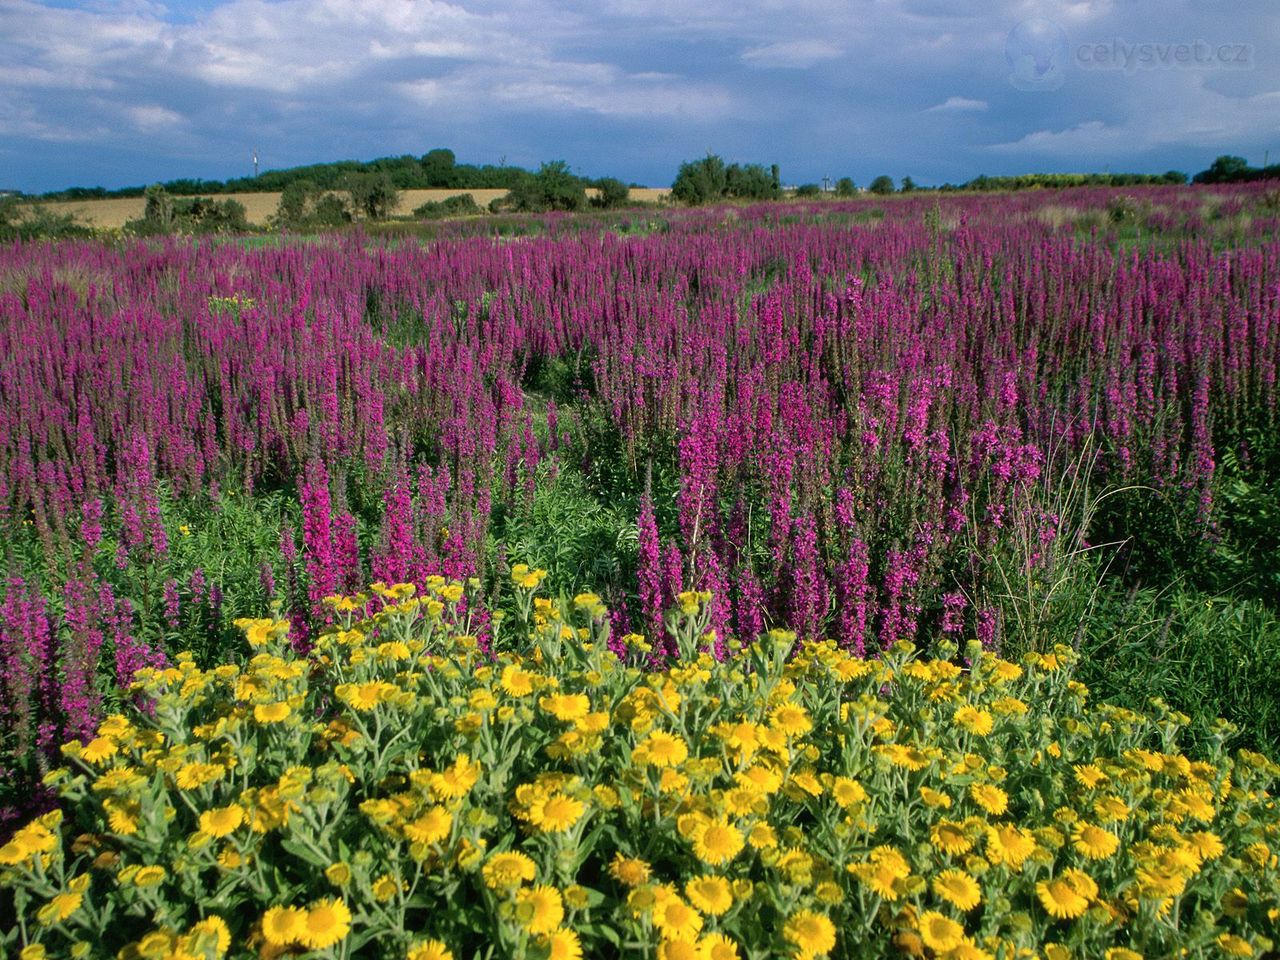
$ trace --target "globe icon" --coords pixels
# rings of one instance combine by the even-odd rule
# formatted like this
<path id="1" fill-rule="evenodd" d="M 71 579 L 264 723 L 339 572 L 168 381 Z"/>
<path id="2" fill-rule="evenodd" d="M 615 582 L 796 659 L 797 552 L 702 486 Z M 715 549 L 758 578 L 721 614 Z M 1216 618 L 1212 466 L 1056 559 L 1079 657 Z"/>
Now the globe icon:
<path id="1" fill-rule="evenodd" d="M 1028 91 L 1044 91 L 1057 89 L 1062 86 L 1068 55 L 1068 38 L 1062 27 L 1054 21 L 1042 18 L 1031 18 L 1017 23 L 1006 37 L 1005 56 L 1010 68 L 1009 82 L 1017 89 Z"/>

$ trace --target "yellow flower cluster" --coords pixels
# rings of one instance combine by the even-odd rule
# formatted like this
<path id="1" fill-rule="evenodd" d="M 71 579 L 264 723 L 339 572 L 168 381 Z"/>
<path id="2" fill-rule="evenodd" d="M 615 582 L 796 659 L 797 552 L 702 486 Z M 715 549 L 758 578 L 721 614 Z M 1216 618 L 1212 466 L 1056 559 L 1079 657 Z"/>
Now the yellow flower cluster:
<path id="1" fill-rule="evenodd" d="M 284 620 L 243 620 L 249 656 L 208 670 L 181 656 L 171 668 L 140 672 L 136 707 L 104 720 L 93 739 L 63 748 L 69 765 L 50 774 L 65 807 L 20 828 L 0 850 L 0 881 L 19 922 L 0 938 L 5 955 L 143 958 L 330 956 L 433 960 L 482 955 L 539 960 L 624 955 L 679 960 L 907 956 L 948 960 L 1266 956 L 1280 939 L 1280 816 L 1273 793 L 1280 766 L 1253 752 L 1186 757 L 1176 745 L 1184 718 L 1155 702 L 1147 715 L 1089 701 L 1066 648 L 1011 664 L 975 648 L 925 661 L 901 644 L 873 662 L 777 630 L 715 661 L 701 593 L 684 596 L 668 621 L 683 657 L 659 671 L 646 670 L 654 644 L 633 635 L 610 647 L 607 610 L 589 593 L 556 604 L 538 595 L 544 575 L 518 566 L 511 571 L 518 615 L 495 621 L 483 643 L 472 631 L 465 584 L 375 585 L 368 594 L 330 598 L 336 624 L 304 659 L 291 649 Z"/>

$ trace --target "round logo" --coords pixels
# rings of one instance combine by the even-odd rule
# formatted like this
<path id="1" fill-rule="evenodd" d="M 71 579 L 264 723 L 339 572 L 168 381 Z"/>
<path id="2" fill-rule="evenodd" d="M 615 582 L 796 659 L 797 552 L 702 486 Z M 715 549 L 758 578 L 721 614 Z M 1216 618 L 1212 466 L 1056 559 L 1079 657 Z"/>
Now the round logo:
<path id="1" fill-rule="evenodd" d="M 1005 54 L 1010 70 L 1009 78 L 1012 85 L 1019 90 L 1030 91 L 1055 90 L 1062 86 L 1068 55 L 1068 40 L 1064 29 L 1056 22 L 1042 18 L 1031 18 L 1017 23 L 1006 37 Z"/>

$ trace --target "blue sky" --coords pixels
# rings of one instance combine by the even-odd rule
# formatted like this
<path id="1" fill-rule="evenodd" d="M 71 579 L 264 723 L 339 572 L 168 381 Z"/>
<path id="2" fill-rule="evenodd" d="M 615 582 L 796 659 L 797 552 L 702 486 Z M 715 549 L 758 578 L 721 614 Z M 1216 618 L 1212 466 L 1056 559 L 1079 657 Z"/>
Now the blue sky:
<path id="1" fill-rule="evenodd" d="M 1202 169 L 1220 152 L 1280 161 L 1280 20 L 1273 0 L 1081 0 L 1071 3 L 1024 0 L 378 0 L 248 0 L 47 2 L 0 0 L 0 187 L 39 191 L 74 185 L 119 186 L 187 176 L 219 178 L 249 174 L 255 145 L 264 169 L 326 160 L 423 153 L 436 146 L 452 147 L 462 162 L 525 164 L 562 158 L 581 174 L 668 186 L 680 161 L 715 151 L 731 161 L 778 163 L 790 184 L 848 175 L 863 184 L 880 172 L 932 185 L 991 172 Z"/>

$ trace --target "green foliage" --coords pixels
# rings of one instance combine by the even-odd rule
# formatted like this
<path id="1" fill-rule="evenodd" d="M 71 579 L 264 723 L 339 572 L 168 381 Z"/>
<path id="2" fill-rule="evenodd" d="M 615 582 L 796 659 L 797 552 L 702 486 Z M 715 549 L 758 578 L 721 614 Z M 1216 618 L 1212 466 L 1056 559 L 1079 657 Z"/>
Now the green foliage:
<path id="1" fill-rule="evenodd" d="M 325 193 L 315 201 L 309 223 L 314 226 L 323 227 L 331 227 L 350 222 L 352 218 L 351 213 L 346 203 L 339 195 L 332 193 Z"/>
<path id="2" fill-rule="evenodd" d="M 450 188 L 458 186 L 460 181 L 465 177 L 465 172 L 456 167 L 456 158 L 453 150 L 438 148 L 427 152 L 421 159 L 422 173 L 428 188 Z"/>
<path id="3" fill-rule="evenodd" d="M 370 220 L 383 220 L 388 218 L 399 200 L 399 192 L 390 175 L 386 171 L 349 174 L 345 181 L 345 188 L 350 198 L 353 209 Z"/>
<path id="4" fill-rule="evenodd" d="M 857 194 L 856 186 L 851 177 L 842 177 L 835 183 L 835 191 L 838 196 L 843 197 L 851 197 Z"/>
<path id="5" fill-rule="evenodd" d="M 587 204 L 585 191 L 588 181 L 572 173 L 565 161 L 558 160 L 542 164 L 537 174 L 524 174 L 500 202 L 490 208 L 496 211 L 505 210 L 520 212 L 575 211 L 584 209 Z"/>
<path id="6" fill-rule="evenodd" d="M 40 204 L 27 204 L 21 197 L 0 197 L 0 243 L 15 240 L 63 239 L 89 236 L 93 233 L 92 229 L 78 222 L 73 215 L 53 212 L 47 206 Z"/>
<path id="7" fill-rule="evenodd" d="M 311 181 L 303 179 L 289 183 L 281 193 L 277 208 L 276 219 L 281 225 L 293 226 L 303 222 L 308 212 L 308 205 L 318 190 Z"/>
<path id="8" fill-rule="evenodd" d="M 991 190 L 1054 189 L 1089 186 L 1125 187 L 1130 186 L 1186 183 L 1188 175 L 1176 170 L 1171 170 L 1161 174 L 1129 173 L 1036 173 L 1008 176 L 994 176 L 980 175 L 960 185 L 948 184 L 941 188 L 945 191 L 964 190 L 986 191 Z"/>
<path id="9" fill-rule="evenodd" d="M 672 198 L 687 205 L 699 205 L 727 199 L 744 199 L 755 200 L 778 199 L 781 195 L 776 164 L 768 170 L 758 164 L 733 164 L 726 166 L 722 158 L 712 153 L 699 160 L 682 163 L 672 186 Z"/>
<path id="10" fill-rule="evenodd" d="M 744 165 L 732 164 L 726 170 L 726 195 L 735 199 L 763 200 L 780 199 L 781 192 L 773 174 L 757 163 Z"/>
<path id="11" fill-rule="evenodd" d="M 420 219 L 442 219 L 448 217 L 477 215 L 483 212 L 470 193 L 465 193 L 445 198 L 440 201 L 427 201 L 415 208 L 413 212 L 414 217 Z"/>
<path id="12" fill-rule="evenodd" d="M 611 209 L 625 206 L 629 198 L 629 187 L 622 181 L 612 177 L 604 177 L 596 180 L 594 185 L 598 193 L 591 199 L 591 206 L 600 209 Z"/>
<path id="13" fill-rule="evenodd" d="M 1092 525 L 1093 539 L 1125 541 L 1117 564 L 1128 584 L 1148 585 L 1184 581 L 1204 592 L 1263 600 L 1276 609 L 1276 598 L 1280 596 L 1280 567 L 1276 565 L 1280 544 L 1280 441 L 1263 428 L 1248 428 L 1235 443 L 1222 443 L 1211 497 L 1216 523 L 1212 536 L 1205 536 L 1194 505 L 1144 486 L 1120 491 L 1103 503 Z"/>
<path id="14" fill-rule="evenodd" d="M 915 192 L 918 188 L 913 179 L 909 176 L 904 176 L 901 182 L 900 192 L 905 193 Z"/>
<path id="15" fill-rule="evenodd" d="M 173 234 L 191 234 L 244 233 L 252 229 L 246 218 L 244 205 L 233 199 L 217 200 L 206 197 L 174 197 L 162 186 L 157 184 L 147 188 L 145 193 L 146 203 L 142 218 L 128 221 L 124 228 L 126 232 L 139 236 L 151 236 Z"/>
<path id="16" fill-rule="evenodd" d="M 1280 753 L 1280 620 L 1263 602 L 1205 593 L 1180 582 L 1163 591 L 1152 588 L 1128 591 L 1114 582 L 1095 604 L 1091 617 L 1082 622 L 1080 677 L 1099 698 L 1142 710 L 1156 697 L 1191 717 L 1190 737 L 1201 744 L 1212 739 L 1213 721 L 1220 716 L 1237 725 L 1239 745 L 1255 747 L 1274 756 Z"/>
<path id="17" fill-rule="evenodd" d="M 819 185 L 814 183 L 806 183 L 797 187 L 795 191 L 795 197 L 800 198 L 811 198 L 820 196 L 822 191 Z"/>
<path id="18" fill-rule="evenodd" d="M 873 179 L 868 188 L 871 193 L 879 195 L 892 194 L 895 190 L 895 185 L 893 180 L 890 176 L 882 174 Z"/>
<path id="19" fill-rule="evenodd" d="M 294 230 L 311 230 L 337 227 L 350 222 L 352 217 L 346 201 L 340 195 L 323 190 L 307 179 L 291 182 L 282 192 L 276 213 L 272 219 L 273 226 Z"/>
<path id="20" fill-rule="evenodd" d="M 697 205 L 717 201 L 725 196 L 727 180 L 724 161 L 717 155 L 710 154 L 699 160 L 682 163 L 671 189 L 671 196 L 680 202 L 689 205 Z"/>
<path id="21" fill-rule="evenodd" d="M 637 554 L 635 515 L 618 502 L 606 502 L 592 494 L 582 473 L 551 467 L 543 463 L 532 480 L 532 493 L 523 501 L 499 511 L 492 532 L 491 556 L 496 556 L 501 545 L 508 556 L 547 570 L 554 582 L 589 584 L 609 602 L 619 604 L 635 574 Z"/>
<path id="22" fill-rule="evenodd" d="M 1194 182 L 1210 184 L 1235 182 L 1248 179 L 1251 169 L 1246 159 L 1242 157 L 1231 155 L 1220 155 L 1213 162 L 1209 168 L 1195 175 Z"/>
<path id="23" fill-rule="evenodd" d="M 438 188 L 481 189 L 510 188 L 524 171 L 517 167 L 457 164 L 451 149 L 433 149 L 420 158 L 409 155 L 379 158 L 371 161 L 346 160 L 265 171 L 255 177 L 233 178 L 225 181 L 184 178 L 167 181 L 160 185 L 172 196 L 211 195 L 239 192 L 280 192 L 292 182 L 305 179 L 324 191 L 345 190 L 347 178 L 353 174 L 376 173 L 388 176 L 397 190 Z M 139 186 L 110 190 L 99 187 L 75 187 L 43 194 L 47 200 L 80 200 L 143 196 L 145 188 Z"/>

